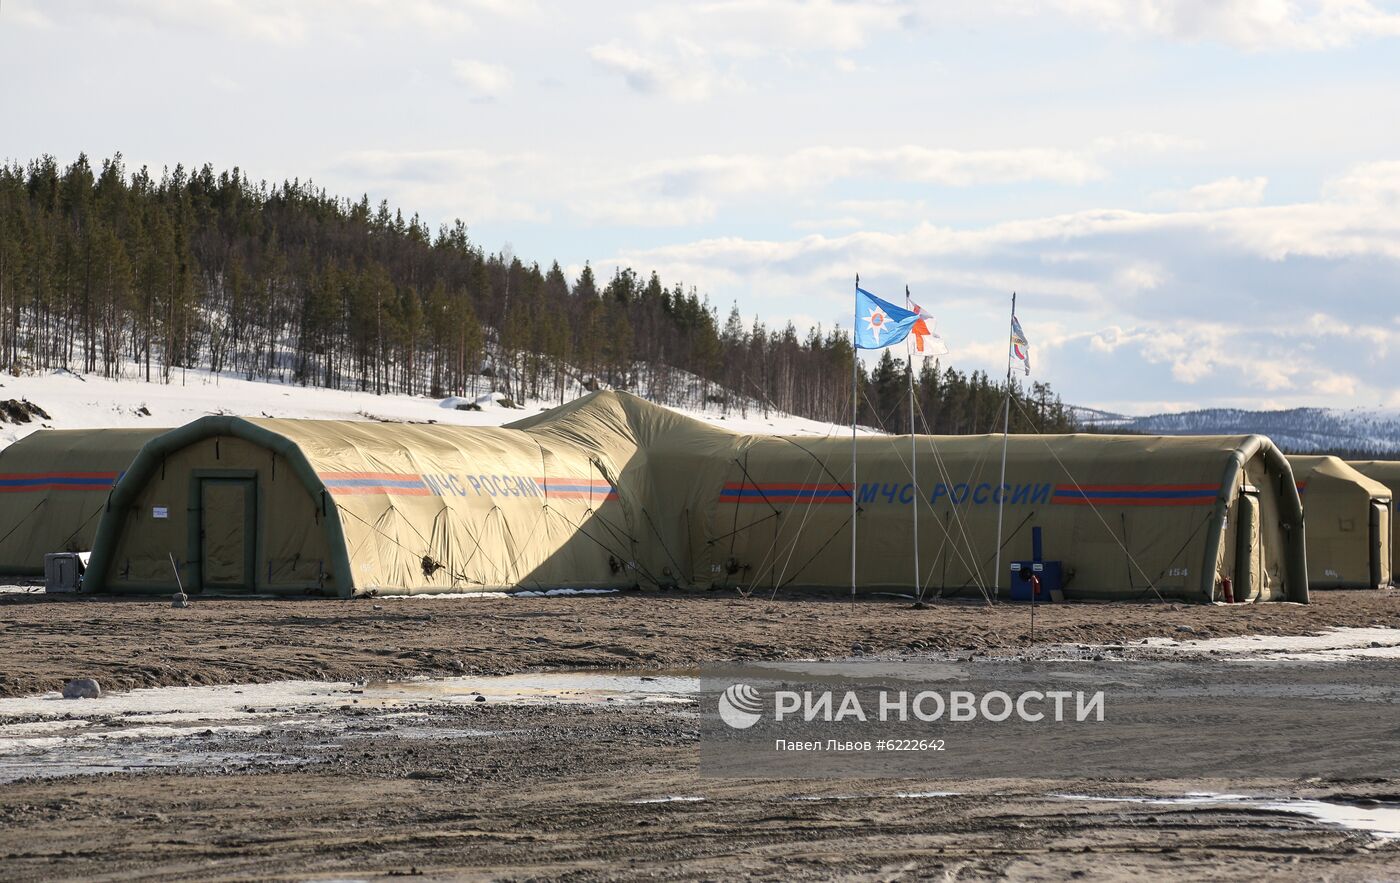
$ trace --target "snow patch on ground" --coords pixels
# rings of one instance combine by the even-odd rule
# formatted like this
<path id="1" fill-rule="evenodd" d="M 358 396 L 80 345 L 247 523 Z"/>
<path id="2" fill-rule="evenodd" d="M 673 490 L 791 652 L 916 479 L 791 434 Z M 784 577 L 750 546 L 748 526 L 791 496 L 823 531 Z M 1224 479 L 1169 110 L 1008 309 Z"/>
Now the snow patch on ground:
<path id="1" fill-rule="evenodd" d="M 1159 806 L 1195 806 L 1218 805 L 1255 808 L 1268 811 L 1303 815 L 1322 823 L 1334 825 L 1349 830 L 1363 831 L 1381 840 L 1400 839 L 1400 806 L 1378 803 L 1374 806 L 1309 799 L 1288 799 L 1202 792 L 1193 792 L 1180 797 L 1098 796 L 1071 794 L 1051 794 L 1054 799 L 1081 802 L 1112 802 Z"/>
<path id="2" fill-rule="evenodd" d="M 1228 658 L 1232 656 L 1255 659 L 1320 662 L 1370 658 L 1400 658 L 1400 629 L 1375 627 L 1371 628 L 1334 628 L 1315 635 L 1252 635 L 1181 641 L 1164 638 L 1149 638 L 1131 647 L 1147 647 L 1154 650 L 1187 655 L 1209 654 Z"/>

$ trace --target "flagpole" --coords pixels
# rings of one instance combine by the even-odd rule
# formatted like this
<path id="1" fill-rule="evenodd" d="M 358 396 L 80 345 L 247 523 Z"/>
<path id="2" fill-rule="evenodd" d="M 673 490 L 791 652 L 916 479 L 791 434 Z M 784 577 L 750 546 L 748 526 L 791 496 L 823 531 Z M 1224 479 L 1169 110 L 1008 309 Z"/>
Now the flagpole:
<path id="1" fill-rule="evenodd" d="M 917 479 L 917 447 L 915 437 L 916 430 L 914 404 L 914 383 L 911 340 L 912 334 L 905 337 L 909 376 L 909 417 L 911 456 L 911 475 L 913 486 L 913 542 L 914 588 L 916 602 L 921 601 L 921 581 L 920 577 L 918 515 L 920 496 Z M 913 308 L 908 285 L 906 285 L 906 307 Z"/>
<path id="2" fill-rule="evenodd" d="M 992 588 L 992 598 L 994 603 L 998 592 L 1001 573 L 1000 568 L 1005 497 L 1005 488 L 1007 448 L 1009 433 L 1009 412 L 1011 400 L 1012 359 L 1014 352 L 1014 329 L 1016 302 L 1016 293 L 1013 292 L 1011 315 L 1012 323 L 1008 328 L 1008 347 L 1006 381 L 1006 395 L 1003 430 L 1003 445 L 998 493 L 999 497 L 995 565 Z"/>
<path id="3" fill-rule="evenodd" d="M 858 490 L 857 480 L 856 431 L 858 400 L 858 366 L 857 331 L 859 295 L 859 275 L 856 273 L 855 282 L 857 292 L 852 301 L 857 305 L 853 307 L 853 322 L 851 338 L 852 350 L 852 392 L 851 459 L 852 470 L 850 495 L 852 501 L 851 520 L 851 602 L 855 601 L 857 573 L 857 517 L 858 511 L 856 495 Z"/>

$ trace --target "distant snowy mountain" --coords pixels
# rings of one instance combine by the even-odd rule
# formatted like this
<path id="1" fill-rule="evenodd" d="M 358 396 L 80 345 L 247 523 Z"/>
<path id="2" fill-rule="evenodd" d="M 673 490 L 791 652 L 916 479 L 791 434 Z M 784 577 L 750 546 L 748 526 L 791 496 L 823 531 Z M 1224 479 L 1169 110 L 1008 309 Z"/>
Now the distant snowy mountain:
<path id="1" fill-rule="evenodd" d="M 1359 409 L 1299 408 L 1283 410 L 1255 411 L 1239 409 L 1212 409 L 1134 417 L 1089 408 L 1077 407 L 1072 410 L 1081 425 L 1101 431 L 1122 431 L 1155 435 L 1212 435 L 1263 434 L 1288 452 L 1336 451 L 1355 453 L 1371 452 L 1381 457 L 1400 454 L 1400 411 L 1385 409 Z"/>

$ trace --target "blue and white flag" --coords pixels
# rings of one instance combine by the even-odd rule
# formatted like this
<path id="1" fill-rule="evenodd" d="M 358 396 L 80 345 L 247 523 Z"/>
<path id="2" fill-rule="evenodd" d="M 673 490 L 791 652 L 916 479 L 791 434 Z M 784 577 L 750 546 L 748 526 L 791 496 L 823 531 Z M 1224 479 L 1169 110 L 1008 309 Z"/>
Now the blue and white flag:
<path id="1" fill-rule="evenodd" d="M 904 340 L 920 317 L 918 313 L 892 304 L 861 288 L 856 287 L 855 346 L 859 349 L 876 349 L 886 347 Z"/>

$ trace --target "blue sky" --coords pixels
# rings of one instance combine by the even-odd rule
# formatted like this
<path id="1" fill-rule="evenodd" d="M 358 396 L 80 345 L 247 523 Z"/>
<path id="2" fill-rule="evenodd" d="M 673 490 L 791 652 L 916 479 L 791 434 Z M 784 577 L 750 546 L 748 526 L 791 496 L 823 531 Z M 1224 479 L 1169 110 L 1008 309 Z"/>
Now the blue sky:
<path id="1" fill-rule="evenodd" d="M 739 0 L 582 3 L 541 0 L 102 0 L 0 0 L 0 156 L 125 154 L 129 165 L 238 164 L 257 179 L 310 178 L 338 194 L 384 199 L 435 222 L 461 217 L 482 247 L 609 274 L 619 264 L 695 285 L 717 305 L 777 324 L 847 323 L 852 277 L 892 298 L 907 284 L 938 319 L 958 367 L 1004 371 L 1006 301 L 1016 289 L 1037 372 L 1073 402 L 1138 413 L 1197 406 L 1400 406 L 1400 348 L 1393 347 L 1400 292 L 1400 4 L 1378 0 L 988 0 L 964 4 L 918 0 Z"/>

